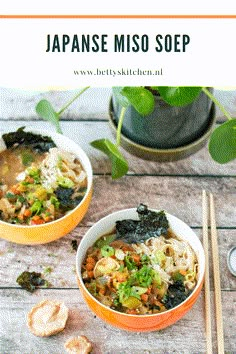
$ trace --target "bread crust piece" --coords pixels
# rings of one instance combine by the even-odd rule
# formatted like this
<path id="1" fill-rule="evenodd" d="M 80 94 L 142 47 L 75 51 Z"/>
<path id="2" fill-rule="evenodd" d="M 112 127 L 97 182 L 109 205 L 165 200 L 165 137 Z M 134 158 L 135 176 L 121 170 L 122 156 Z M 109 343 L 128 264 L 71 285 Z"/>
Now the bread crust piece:
<path id="1" fill-rule="evenodd" d="M 67 321 L 68 317 L 69 310 L 64 303 L 56 300 L 43 300 L 34 306 L 30 311 L 27 316 L 27 323 L 28 327 L 33 334 L 37 336 L 44 337 L 50 336 L 58 333 L 64 329 Z"/>
<path id="2" fill-rule="evenodd" d="M 86 336 L 82 335 L 81 336 L 73 337 L 68 340 L 65 344 L 65 348 L 68 353 L 71 354 L 86 354 L 91 353 L 92 349 L 92 345 L 91 343 Z"/>

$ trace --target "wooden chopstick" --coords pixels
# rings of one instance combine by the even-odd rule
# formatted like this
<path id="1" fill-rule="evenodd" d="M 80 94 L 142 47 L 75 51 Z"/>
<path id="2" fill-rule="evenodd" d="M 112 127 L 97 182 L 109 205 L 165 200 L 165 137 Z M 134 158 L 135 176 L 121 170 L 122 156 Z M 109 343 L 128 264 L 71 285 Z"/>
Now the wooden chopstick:
<path id="1" fill-rule="evenodd" d="M 224 335 L 223 328 L 222 307 L 221 292 L 220 275 L 219 260 L 219 256 L 216 225 L 215 215 L 215 211 L 213 195 L 210 192 L 210 212 L 211 234 L 212 251 L 213 263 L 214 286 L 215 294 L 215 298 L 216 320 L 217 335 L 218 353 L 220 354 L 224 354 Z"/>
<path id="2" fill-rule="evenodd" d="M 204 283 L 205 297 L 205 311 L 206 333 L 206 344 L 207 354 L 212 354 L 212 339 L 211 320 L 211 316 L 210 291 L 209 270 L 209 263 L 208 242 L 208 209 L 207 196 L 205 190 L 203 190 L 202 193 L 202 211 L 203 233 L 203 245 L 205 253 L 205 279 Z"/>

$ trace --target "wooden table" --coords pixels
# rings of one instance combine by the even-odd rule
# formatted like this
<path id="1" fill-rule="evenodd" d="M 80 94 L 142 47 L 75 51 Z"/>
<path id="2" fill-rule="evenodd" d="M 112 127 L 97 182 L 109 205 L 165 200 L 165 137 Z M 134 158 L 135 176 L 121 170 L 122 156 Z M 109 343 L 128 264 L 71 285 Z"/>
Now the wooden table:
<path id="1" fill-rule="evenodd" d="M 87 308 L 77 287 L 75 271 L 75 252 L 71 247 L 71 240 L 80 240 L 91 225 L 104 216 L 119 209 L 137 206 L 141 202 L 147 203 L 149 207 L 164 209 L 182 219 L 192 227 L 202 240 L 201 197 L 202 189 L 212 192 L 215 197 L 219 244 L 224 325 L 225 347 L 226 352 L 236 353 L 235 318 L 236 280 L 227 269 L 226 261 L 227 253 L 232 246 L 236 244 L 236 215 L 235 162 L 224 165 L 218 165 L 211 160 L 206 147 L 196 154 L 184 160 L 170 163 L 159 163 L 145 161 L 124 152 L 129 162 L 129 173 L 123 178 L 115 181 L 111 180 L 109 162 L 105 156 L 91 147 L 88 143 L 97 138 L 107 137 L 112 138 L 107 120 L 110 89 L 102 88 L 89 91 L 64 114 L 62 125 L 64 134 L 79 143 L 89 156 L 94 170 L 94 194 L 88 213 L 78 227 L 67 236 L 49 244 L 37 246 L 23 246 L 0 240 L 0 272 L 1 276 L 0 293 L 0 354 L 64 354 L 64 343 L 71 336 L 84 334 L 94 343 L 94 353 L 119 354 L 176 353 L 204 353 L 206 349 L 204 309 L 204 291 L 191 311 L 182 319 L 174 325 L 164 330 L 147 333 L 131 333 L 114 328 L 100 320 Z M 24 125 L 54 131 L 50 124 L 39 120 L 34 111 L 35 103 L 42 98 L 49 98 L 58 110 L 73 94 L 73 92 L 24 93 L 16 90 L 0 89 L 0 132 L 9 131 Z M 26 316 L 32 306 L 44 298 L 63 300 L 70 309 L 69 319 L 65 330 L 58 335 L 47 338 L 39 338 L 30 333 L 26 325 Z M 41 289 L 32 294 L 18 287 L 15 279 L 24 270 L 43 272 L 52 285 L 47 289 Z M 224 101 L 231 113 L 235 115 L 236 105 L 236 91 L 216 92 Z M 214 353 L 217 353 L 216 344 L 216 328 L 213 310 L 212 319 Z M 214 297 L 212 271 L 212 266 L 210 270 L 212 301 L 212 309 L 214 309 Z M 217 112 L 217 124 L 223 119 L 221 113 Z"/>

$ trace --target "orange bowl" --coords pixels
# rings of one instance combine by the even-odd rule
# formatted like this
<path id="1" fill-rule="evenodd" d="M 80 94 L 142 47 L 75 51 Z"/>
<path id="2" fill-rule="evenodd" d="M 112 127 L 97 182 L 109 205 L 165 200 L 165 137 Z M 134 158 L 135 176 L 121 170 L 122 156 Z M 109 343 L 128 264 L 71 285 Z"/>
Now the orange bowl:
<path id="1" fill-rule="evenodd" d="M 57 220 L 40 225 L 21 225 L 11 224 L 0 220 L 0 237 L 9 241 L 21 244 L 32 245 L 48 243 L 58 239 L 64 236 L 77 226 L 87 212 L 92 196 L 92 186 L 93 174 L 91 164 L 85 152 L 73 141 L 63 135 L 42 130 L 29 129 L 25 129 L 25 131 L 29 131 L 33 133 L 51 137 L 56 146 L 66 151 L 74 153 L 80 161 L 87 175 L 87 190 L 85 195 L 81 202 L 73 209 L 65 215 Z"/>
<path id="2" fill-rule="evenodd" d="M 115 226 L 115 222 L 118 220 L 129 219 L 138 219 L 136 208 L 118 211 L 103 218 L 90 228 L 81 241 L 77 251 L 76 262 L 76 266 L 78 285 L 84 299 L 91 310 L 103 320 L 112 325 L 121 329 L 136 332 L 143 332 L 159 330 L 164 328 L 173 324 L 185 315 L 189 311 L 196 301 L 200 293 L 203 284 L 205 268 L 205 257 L 202 245 L 197 236 L 189 226 L 176 217 L 166 213 L 170 226 L 173 231 L 179 238 L 187 241 L 194 251 L 197 257 L 199 266 L 198 275 L 198 280 L 196 286 L 193 291 L 187 299 L 176 307 L 161 313 L 145 315 L 139 315 L 127 314 L 116 311 L 104 305 L 91 295 L 85 286 L 82 279 L 81 268 L 84 259 L 88 248 L 92 246 L 97 239 L 103 235 L 109 233 Z"/>

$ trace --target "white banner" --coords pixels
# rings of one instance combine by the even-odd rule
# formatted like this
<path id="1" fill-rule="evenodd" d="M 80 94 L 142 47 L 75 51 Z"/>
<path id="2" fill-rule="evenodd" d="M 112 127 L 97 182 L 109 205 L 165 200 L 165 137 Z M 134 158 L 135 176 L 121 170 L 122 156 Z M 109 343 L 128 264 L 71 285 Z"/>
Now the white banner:
<path id="1" fill-rule="evenodd" d="M 236 19 L 192 19 L 124 19 L 120 18 L 116 19 L 31 19 L 6 19 L 0 18 L 1 59 L 0 74 L 0 87 L 19 87 L 40 90 L 44 89 L 73 88 L 88 85 L 99 87 L 103 86 L 136 85 L 166 85 L 175 86 L 184 85 L 235 86 L 236 82 L 235 67 L 235 45 Z"/>

